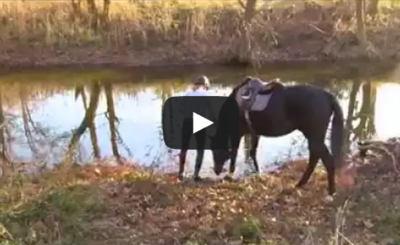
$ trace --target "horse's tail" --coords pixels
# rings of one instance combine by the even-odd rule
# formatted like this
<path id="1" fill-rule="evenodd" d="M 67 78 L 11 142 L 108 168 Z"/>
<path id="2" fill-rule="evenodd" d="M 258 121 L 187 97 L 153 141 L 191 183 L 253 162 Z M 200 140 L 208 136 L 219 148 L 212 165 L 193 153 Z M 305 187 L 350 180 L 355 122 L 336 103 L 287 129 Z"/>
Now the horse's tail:
<path id="1" fill-rule="evenodd" d="M 331 133 L 331 151 L 334 158 L 335 164 L 336 165 L 340 165 L 336 167 L 339 167 L 342 163 L 342 155 L 344 135 L 344 117 L 342 108 L 339 103 L 338 99 L 332 94 L 331 95 L 332 106 L 333 112 L 332 126 Z"/>

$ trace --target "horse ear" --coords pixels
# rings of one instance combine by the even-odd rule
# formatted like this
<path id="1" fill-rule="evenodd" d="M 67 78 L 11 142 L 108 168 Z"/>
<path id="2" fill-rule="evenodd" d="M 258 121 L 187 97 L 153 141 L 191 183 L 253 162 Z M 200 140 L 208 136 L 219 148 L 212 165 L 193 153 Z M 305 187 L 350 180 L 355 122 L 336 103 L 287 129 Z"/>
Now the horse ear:
<path id="1" fill-rule="evenodd" d="M 244 83 L 250 82 L 250 81 L 254 79 L 250 76 L 247 76 L 244 81 Z"/>
<path id="2" fill-rule="evenodd" d="M 270 82 L 279 83 L 281 82 L 280 78 L 275 78 L 270 81 Z"/>
<path id="3" fill-rule="evenodd" d="M 266 84 L 265 89 L 268 90 L 272 89 L 272 88 L 276 89 L 280 89 L 284 87 L 284 86 L 281 82 L 280 78 L 275 78 L 271 80 Z"/>

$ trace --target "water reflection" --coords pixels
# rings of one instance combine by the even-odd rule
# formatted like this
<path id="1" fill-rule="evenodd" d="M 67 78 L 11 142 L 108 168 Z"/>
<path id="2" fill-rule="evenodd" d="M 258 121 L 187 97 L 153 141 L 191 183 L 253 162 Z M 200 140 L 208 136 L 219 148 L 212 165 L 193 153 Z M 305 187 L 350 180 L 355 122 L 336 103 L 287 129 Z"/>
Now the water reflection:
<path id="1" fill-rule="evenodd" d="M 167 98 L 181 93 L 186 90 L 185 79 L 192 75 L 177 72 L 157 77 L 157 72 L 137 73 L 106 70 L 70 71 L 12 73 L 4 75 L 0 88 L 0 126 L 5 122 L 5 126 L 0 128 L 0 157 L 16 162 L 35 161 L 39 166 L 56 164 L 60 162 L 68 163 L 75 162 L 80 163 L 105 158 L 113 157 L 121 164 L 125 157 L 146 165 L 156 165 L 170 171 L 177 171 L 177 159 L 172 151 L 165 146 L 162 140 L 161 124 L 161 109 Z M 390 108 L 400 100 L 400 85 L 393 83 L 384 83 L 385 78 L 367 75 L 345 76 L 341 73 L 333 72 L 327 75 L 327 70 L 308 70 L 303 68 L 299 70 L 288 71 L 257 73 L 262 78 L 281 77 L 283 81 L 310 82 L 328 89 L 337 95 L 347 117 L 346 122 L 348 142 L 374 137 L 385 137 L 400 136 L 400 116 Z M 289 158 L 294 158 L 308 155 L 306 141 L 300 132 L 295 132 L 289 135 L 277 138 L 262 138 L 257 155 L 261 167 L 277 163 Z M 238 83 L 245 74 L 255 74 L 248 71 L 217 70 L 219 71 L 201 71 L 212 78 L 214 93 L 225 94 L 230 92 L 232 84 Z M 245 160 L 249 158 L 250 137 L 246 136 L 242 142 L 238 163 L 243 170 Z M 206 152 L 203 171 L 210 171 L 211 153 Z M 193 155 L 189 155 L 190 168 L 193 169 Z"/>

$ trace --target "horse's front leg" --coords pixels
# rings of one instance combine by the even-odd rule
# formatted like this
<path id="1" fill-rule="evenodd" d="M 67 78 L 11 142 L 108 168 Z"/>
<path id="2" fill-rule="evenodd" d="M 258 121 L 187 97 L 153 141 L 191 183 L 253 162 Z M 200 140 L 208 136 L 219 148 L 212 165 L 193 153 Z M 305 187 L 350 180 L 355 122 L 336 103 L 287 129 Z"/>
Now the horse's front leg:
<path id="1" fill-rule="evenodd" d="M 228 176 L 227 174 L 224 179 L 229 181 L 233 179 L 233 177 L 232 177 L 235 171 L 236 167 L 236 162 L 238 150 L 240 142 L 242 135 L 239 138 L 238 142 L 234 142 L 234 143 L 230 152 L 230 164 Z"/>
<path id="2" fill-rule="evenodd" d="M 259 142 L 260 136 L 258 135 L 252 135 L 251 138 L 251 145 L 250 156 L 253 161 L 254 168 L 257 174 L 259 174 L 260 173 L 259 168 L 259 166 L 256 158 L 257 150 Z"/>

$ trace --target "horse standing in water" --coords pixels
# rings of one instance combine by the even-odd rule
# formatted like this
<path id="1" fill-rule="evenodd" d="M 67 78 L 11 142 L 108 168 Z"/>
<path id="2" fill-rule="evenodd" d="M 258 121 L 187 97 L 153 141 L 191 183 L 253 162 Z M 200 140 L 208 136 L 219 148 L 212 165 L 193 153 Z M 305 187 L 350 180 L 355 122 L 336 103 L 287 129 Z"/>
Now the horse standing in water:
<path id="1" fill-rule="evenodd" d="M 240 110 L 239 138 L 231 139 L 225 130 L 219 130 L 219 127 L 224 127 L 229 119 L 226 114 L 229 110 L 219 116 L 217 132 L 213 140 L 226 143 L 230 138 L 232 150 L 213 150 L 214 170 L 217 175 L 221 173 L 225 163 L 230 157 L 230 164 L 229 177 L 235 170 L 235 164 L 240 140 L 244 134 L 252 134 L 250 157 L 253 161 L 255 169 L 260 172 L 256 158 L 256 151 L 260 136 L 273 137 L 284 136 L 296 130 L 302 132 L 308 142 L 309 156 L 309 163 L 302 177 L 296 186 L 301 187 L 307 183 L 320 157 L 327 171 L 328 187 L 328 193 L 332 196 L 335 192 L 335 169 L 342 166 L 342 148 L 344 132 L 344 122 L 342 109 L 337 99 L 332 93 L 311 85 L 301 85 L 285 86 L 279 82 L 273 81 L 266 83 L 256 78 L 248 77 L 241 84 L 234 88 L 230 96 L 235 98 L 238 102 Z M 331 154 L 324 142 L 325 137 L 332 114 L 333 114 L 331 137 Z"/>

